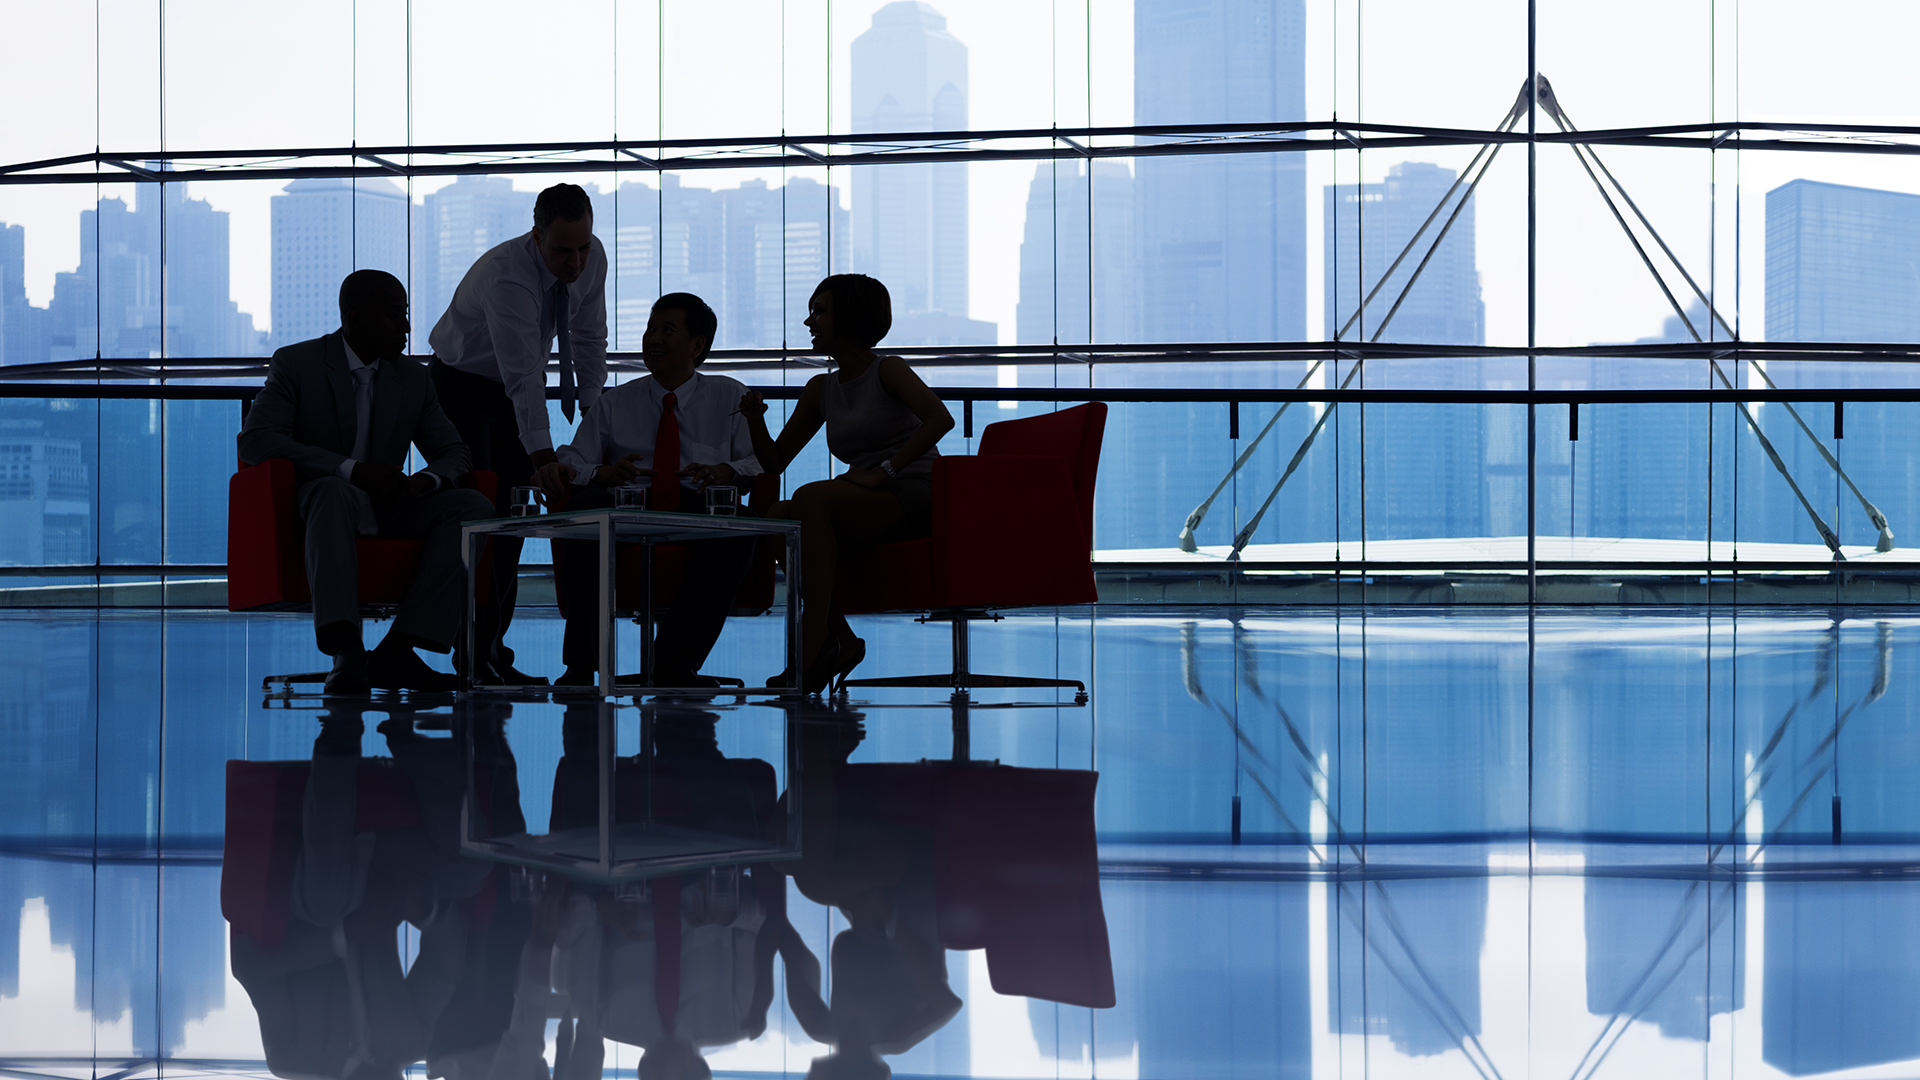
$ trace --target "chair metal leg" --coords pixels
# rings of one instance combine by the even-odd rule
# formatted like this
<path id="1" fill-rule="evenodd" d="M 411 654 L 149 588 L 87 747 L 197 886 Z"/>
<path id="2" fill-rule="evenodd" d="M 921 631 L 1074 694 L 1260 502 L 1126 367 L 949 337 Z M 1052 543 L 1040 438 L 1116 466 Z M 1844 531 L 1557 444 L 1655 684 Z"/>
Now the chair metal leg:
<path id="1" fill-rule="evenodd" d="M 1003 616 L 981 609 L 950 609 L 931 613 L 918 621 L 949 621 L 952 626 L 952 644 L 953 666 L 949 673 L 909 676 L 842 680 L 839 687 L 950 687 L 957 697 L 965 697 L 975 688 L 1037 687 L 1071 687 L 1075 689 L 1075 704 L 1085 704 L 1088 698 L 1084 683 L 1074 680 L 972 673 L 970 663 L 969 623 L 978 617 L 998 622 Z"/>

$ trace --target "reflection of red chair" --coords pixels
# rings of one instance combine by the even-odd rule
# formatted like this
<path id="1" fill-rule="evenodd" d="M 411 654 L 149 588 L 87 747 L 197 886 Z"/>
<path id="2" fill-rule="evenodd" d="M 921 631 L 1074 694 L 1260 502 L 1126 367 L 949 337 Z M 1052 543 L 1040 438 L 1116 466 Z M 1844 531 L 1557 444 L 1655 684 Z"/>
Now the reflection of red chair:
<path id="1" fill-rule="evenodd" d="M 221 908 L 234 933 L 248 934 L 264 952 L 279 952 L 286 938 L 294 860 L 300 847 L 304 799 L 310 763 L 306 761 L 259 761 L 231 760 L 227 762 L 225 834 L 221 881 Z M 357 769 L 354 832 L 411 830 L 424 827 L 415 787 L 403 770 L 387 760 L 363 759 Z M 481 925 L 491 917 L 493 893 L 489 881 L 471 900 L 468 913 L 471 924 Z"/>
<path id="2" fill-rule="evenodd" d="M 229 484 L 228 597 L 230 611 L 309 611 L 312 599 L 305 567 L 304 532 L 296 501 L 297 480 L 292 462 L 276 458 L 256 465 L 243 464 Z M 400 604 L 418 571 L 422 540 L 362 538 L 356 541 L 359 564 L 359 601 L 364 613 L 375 618 L 389 617 Z M 474 471 L 463 476 L 460 485 L 494 498 L 497 478 L 491 471 Z M 323 682 L 326 673 L 270 676 L 263 683 Z M 481 572 L 476 581 L 484 592 L 487 575 Z"/>
<path id="3" fill-rule="evenodd" d="M 949 686 L 963 696 L 970 687 L 1072 686 L 1084 693 L 1084 685 L 1073 680 L 973 674 L 969 669 L 967 626 L 973 618 L 998 618 L 990 608 L 1087 604 L 1098 599 L 1091 564 L 1094 489 L 1107 406 L 1096 402 L 1043 415 L 990 424 L 982 433 L 978 455 L 940 457 L 934 466 L 932 535 L 928 538 L 881 545 L 850 554 L 836 569 L 836 599 L 845 614 L 929 611 L 928 620 L 952 622 L 954 670 L 940 675 L 848 680 L 846 686 Z"/>
<path id="4" fill-rule="evenodd" d="M 771 608 L 774 598 L 775 544 L 765 542 L 757 547 L 754 562 L 739 590 L 729 613 L 738 616 L 760 615 Z M 686 545 L 659 545 L 654 547 L 653 605 L 656 618 L 672 607 L 688 556 Z M 616 611 L 635 616 L 643 608 L 644 568 L 642 546 L 630 545 L 616 554 Z M 779 500 L 779 477 L 764 473 L 749 478 L 744 509 L 755 513 Z M 557 596 L 567 595 L 560 583 L 565 574 L 557 560 L 554 571 Z"/>
<path id="5" fill-rule="evenodd" d="M 1094 1008 L 1113 1007 L 1115 998 L 1109 941 L 1100 891 L 1093 805 L 1097 774 L 1089 771 L 922 764 L 848 764 L 835 773 L 842 820 L 857 817 L 929 831 L 934 839 L 937 922 L 941 945 L 956 950 L 984 949 L 994 992 Z"/>

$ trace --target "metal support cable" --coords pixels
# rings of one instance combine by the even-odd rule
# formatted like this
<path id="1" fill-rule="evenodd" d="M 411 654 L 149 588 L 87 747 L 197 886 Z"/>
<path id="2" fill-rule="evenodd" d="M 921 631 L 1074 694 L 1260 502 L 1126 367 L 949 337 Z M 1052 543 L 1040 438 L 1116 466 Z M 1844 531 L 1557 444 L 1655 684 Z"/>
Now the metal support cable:
<path id="1" fill-rule="evenodd" d="M 1833 554 L 1836 561 L 1844 561 L 1838 537 L 1811 504 L 1795 481 L 1771 442 L 1762 430 L 1744 402 L 1734 403 L 1757 438 L 1762 449 L 1798 499 L 1825 543 Z M 1735 389 L 1717 361 L 1710 361 L 1713 371 L 1730 390 Z"/>
<path id="2" fill-rule="evenodd" d="M 1718 323 L 1731 340 L 1735 336 L 1731 327 L 1625 188 L 1604 164 L 1593 147 L 1575 144 L 1572 148 L 1621 225 L 1642 255 L 1643 262 L 1655 277 L 1680 320 L 1697 343 L 1703 339 L 1674 297 L 1612 202 L 1605 188 L 1587 165 L 1587 156 L 1613 186 L 1703 306 L 1712 320 Z M 1885 515 L 1868 499 L 1791 403 L 1782 403 L 1800 429 L 1854 495 L 1877 530 L 1876 552 L 1894 551 L 1894 537 Z M 1578 131 L 1547 85 L 1544 89 L 1543 105 L 1564 133 L 1574 134 Z M 1755 367 L 1771 389 L 1779 389 L 1766 371 Z M 1734 389 L 1723 372 L 1717 372 L 1729 388 Z"/>
<path id="3" fill-rule="evenodd" d="M 1247 546 L 1260 522 L 1288 480 L 1295 472 L 1328 420 L 1337 410 L 1338 405 L 1334 402 L 1323 412 L 1296 451 L 1285 470 L 1255 514 L 1236 536 L 1227 561 L 1237 561 L 1242 550 Z M 1364 359 L 1359 359 L 1355 363 L 1339 388 L 1345 390 L 1363 367 Z"/>
<path id="4" fill-rule="evenodd" d="M 1399 254 L 1334 337 L 1339 340 L 1351 329 L 1366 307 L 1370 305 L 1458 189 L 1467 176 L 1490 150 L 1497 155 L 1500 144 L 1483 144 L 1425 220 L 1408 241 Z M 1527 93 L 1524 86 L 1509 115 L 1494 130 L 1503 133 L 1510 131 L 1524 111 L 1527 99 Z"/>
<path id="5" fill-rule="evenodd" d="M 1293 403 L 1285 402 L 1254 437 L 1210 495 L 1189 514 L 1179 536 L 1179 546 L 1182 551 L 1190 553 L 1197 551 L 1195 532 L 1209 511 L 1213 503 L 1250 459 L 1261 443 Z M 1295 389 L 1303 389 L 1325 363 L 1316 359 Z"/>

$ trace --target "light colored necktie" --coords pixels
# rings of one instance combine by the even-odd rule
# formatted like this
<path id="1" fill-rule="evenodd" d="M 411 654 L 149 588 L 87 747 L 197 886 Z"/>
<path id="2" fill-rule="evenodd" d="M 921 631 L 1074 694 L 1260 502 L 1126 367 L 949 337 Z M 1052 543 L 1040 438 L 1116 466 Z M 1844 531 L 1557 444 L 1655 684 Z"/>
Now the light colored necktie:
<path id="1" fill-rule="evenodd" d="M 376 370 L 370 366 L 363 366 L 353 372 L 357 382 L 355 404 L 356 430 L 352 458 L 361 462 L 369 462 L 371 417 L 373 404 L 373 383 Z"/>
<path id="2" fill-rule="evenodd" d="M 550 301 L 554 323 L 554 329 L 558 339 L 558 352 L 560 371 L 560 398 L 563 415 L 570 422 L 574 420 L 577 398 L 570 330 L 569 293 L 565 282 L 556 281 L 550 295 Z"/>

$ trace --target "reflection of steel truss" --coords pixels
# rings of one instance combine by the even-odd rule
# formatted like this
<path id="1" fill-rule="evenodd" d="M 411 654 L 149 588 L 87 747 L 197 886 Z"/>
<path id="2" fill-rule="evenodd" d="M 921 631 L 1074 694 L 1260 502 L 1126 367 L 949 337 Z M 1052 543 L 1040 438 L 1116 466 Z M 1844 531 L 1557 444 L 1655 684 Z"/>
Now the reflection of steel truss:
<path id="1" fill-rule="evenodd" d="M 1277 153 L 1428 148 L 1514 143 L 1633 146 L 1685 150 L 1745 150 L 1920 154 L 1920 128 L 1886 125 L 1731 122 L 1647 126 L 1555 133 L 1358 123 L 1332 120 L 1243 124 L 1154 125 L 718 138 L 233 149 L 99 151 L 0 165 L 0 184 L 140 183 L 219 180 L 668 171 L 750 168 L 810 169 L 831 166 Z"/>

